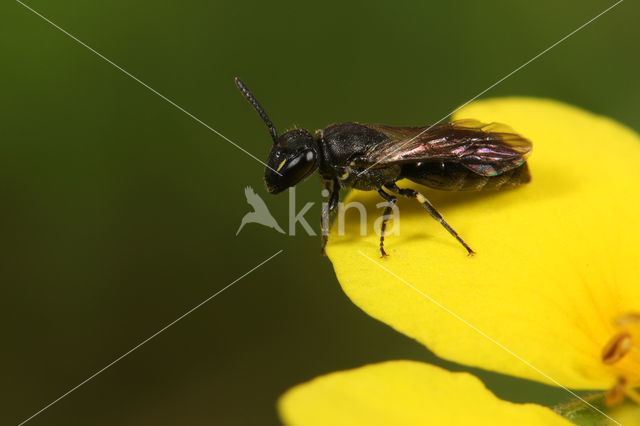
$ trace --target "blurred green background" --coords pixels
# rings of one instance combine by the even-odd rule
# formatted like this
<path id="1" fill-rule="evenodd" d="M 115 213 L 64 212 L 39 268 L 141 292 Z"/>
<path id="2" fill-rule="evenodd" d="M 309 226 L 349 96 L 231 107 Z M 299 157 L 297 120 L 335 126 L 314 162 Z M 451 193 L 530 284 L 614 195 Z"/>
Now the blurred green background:
<path id="1" fill-rule="evenodd" d="M 249 211 L 242 188 L 250 184 L 267 202 L 273 214 L 286 230 L 288 196 L 269 197 L 264 189 L 261 165 L 20 5 L 10 0 L 0 5 L 1 80 L 0 235 L 1 322 L 2 326 L 0 424 L 17 424 L 278 250 L 285 252 L 32 420 L 31 425 L 131 425 L 210 424 L 233 425 L 278 424 L 274 401 L 285 390 L 316 375 L 378 361 L 407 358 L 428 361 L 454 369 L 464 368 L 437 359 L 420 345 L 365 315 L 344 296 L 327 259 L 319 256 L 319 239 L 301 231 L 294 238 L 257 225 L 248 225 L 235 237 L 242 216 Z M 30 1 L 26 3 L 258 157 L 265 158 L 271 143 L 264 125 L 235 89 L 232 76 L 240 75 L 259 98 L 281 131 L 295 124 L 312 130 L 337 121 L 375 122 L 399 125 L 425 125 L 437 120 L 612 4 L 602 0 L 517 2 L 495 0 L 446 2 L 390 1 L 348 2 L 332 0 L 314 3 L 243 1 Z M 489 92 L 488 96 L 519 95 L 556 98 L 608 116 L 640 130 L 638 4 L 628 0 Z M 473 369 L 499 397 L 552 404 L 569 399 L 562 390 Z M 306 218 L 318 229 L 321 184 L 315 176 L 297 188 L 298 206 L 316 201 Z"/>

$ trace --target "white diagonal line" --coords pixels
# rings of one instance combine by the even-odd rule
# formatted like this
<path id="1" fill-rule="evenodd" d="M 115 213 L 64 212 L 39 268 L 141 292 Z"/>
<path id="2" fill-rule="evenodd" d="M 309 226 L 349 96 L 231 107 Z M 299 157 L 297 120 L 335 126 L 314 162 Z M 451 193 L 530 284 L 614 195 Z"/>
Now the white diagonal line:
<path id="1" fill-rule="evenodd" d="M 135 81 L 173 106 L 225 140 L 252 158 L 281 176 L 281 174 L 245 149 L 185 109 L 150 86 L 126 70 L 79 39 L 44 16 L 20 0 L 15 1 L 24 7 L 57 29 L 113 66 Z"/>
<path id="2" fill-rule="evenodd" d="M 522 358 L 505 346 L 491 337 L 481 330 L 474 326 L 464 319 L 441 304 L 431 297 L 424 293 L 396 274 L 371 258 L 358 249 L 359 253 L 381 268 L 430 301 L 490 341 L 544 377 L 553 382 L 553 383 L 584 403 L 591 408 L 615 423 L 621 426 L 621 423 L 615 420 L 599 409 L 548 375 L 536 367 L 528 361 Z"/>
<path id="3" fill-rule="evenodd" d="M 359 176 L 386 159 L 398 152 L 399 152 L 412 141 L 416 139 L 450 116 L 478 98 L 496 86 L 528 65 L 588 25 L 624 1 L 625 0 L 618 0 L 618 1 L 574 30 L 521 65 L 479 93 L 475 96 L 464 103 L 418 134 L 405 142 L 402 143 L 400 147 L 386 155 L 364 170 L 357 174 Z"/>
<path id="4" fill-rule="evenodd" d="M 277 252 L 254 267 L 218 291 L 187 311 L 176 319 L 171 322 L 123 354 L 81 382 L 57 398 L 23 421 L 18 424 L 20 426 L 26 423 L 61 400 L 115 364 L 148 342 L 181 320 L 220 294 L 233 285 L 283 252 L 282 249 Z"/>

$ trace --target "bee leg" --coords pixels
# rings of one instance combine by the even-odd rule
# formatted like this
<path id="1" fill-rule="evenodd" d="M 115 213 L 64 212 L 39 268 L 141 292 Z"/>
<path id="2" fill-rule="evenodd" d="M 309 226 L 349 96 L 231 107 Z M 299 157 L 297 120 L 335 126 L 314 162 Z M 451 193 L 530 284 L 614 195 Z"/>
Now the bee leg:
<path id="1" fill-rule="evenodd" d="M 392 212 L 392 209 L 398 199 L 394 196 L 385 192 L 381 187 L 378 191 L 381 196 L 387 201 L 387 205 L 384 210 L 383 214 L 383 218 L 381 226 L 380 241 L 380 250 L 382 258 L 388 256 L 384 249 L 384 237 L 388 220 Z"/>
<path id="2" fill-rule="evenodd" d="M 475 253 L 458 234 L 444 219 L 442 216 L 429 201 L 429 200 L 417 191 L 412 189 L 405 188 L 401 189 L 394 183 L 389 184 L 385 184 L 385 187 L 394 192 L 409 198 L 415 199 L 423 205 L 423 206 L 432 217 L 442 224 L 442 226 L 464 246 L 470 256 L 474 255 Z"/>
<path id="3" fill-rule="evenodd" d="M 334 181 L 325 181 L 325 189 L 330 190 L 329 200 L 327 204 L 323 206 L 321 218 L 321 255 L 325 256 L 325 248 L 328 242 L 329 230 L 329 221 L 331 213 L 337 208 L 339 199 L 339 193 L 340 187 L 338 183 Z"/>

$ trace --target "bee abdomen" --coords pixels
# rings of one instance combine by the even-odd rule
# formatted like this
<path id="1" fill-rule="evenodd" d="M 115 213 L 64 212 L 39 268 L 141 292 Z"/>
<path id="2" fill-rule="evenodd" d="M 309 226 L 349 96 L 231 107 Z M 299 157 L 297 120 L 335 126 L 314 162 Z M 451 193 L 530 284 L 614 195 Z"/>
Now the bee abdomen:
<path id="1" fill-rule="evenodd" d="M 451 191 L 474 191 L 497 190 L 520 185 L 530 181 L 530 173 L 526 162 L 520 166 L 502 173 L 496 176 L 483 176 L 479 175 L 459 164 L 455 163 L 425 163 L 419 164 L 406 165 L 403 170 L 403 176 L 417 183 L 436 189 Z"/>

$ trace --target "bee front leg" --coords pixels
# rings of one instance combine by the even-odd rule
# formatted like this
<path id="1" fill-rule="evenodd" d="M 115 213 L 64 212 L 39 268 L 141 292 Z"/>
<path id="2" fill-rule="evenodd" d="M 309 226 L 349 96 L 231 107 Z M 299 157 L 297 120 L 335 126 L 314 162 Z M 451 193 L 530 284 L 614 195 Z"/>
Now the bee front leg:
<path id="1" fill-rule="evenodd" d="M 321 221 L 321 255 L 325 256 L 325 248 L 328 242 L 330 214 L 338 207 L 340 186 L 338 182 L 328 180 L 330 181 L 325 181 L 325 189 L 330 191 L 329 200 L 327 204 L 322 208 Z"/>
<path id="2" fill-rule="evenodd" d="M 390 184 L 385 184 L 386 188 L 405 197 L 415 199 L 423 205 L 423 206 L 432 217 L 442 224 L 444 228 L 462 244 L 467 251 L 469 256 L 476 254 L 458 234 L 444 219 L 442 216 L 429 201 L 429 200 L 417 191 L 415 190 L 406 188 L 402 189 L 398 187 L 394 182 Z"/>
<path id="3" fill-rule="evenodd" d="M 394 196 L 385 192 L 382 188 L 378 189 L 378 193 L 387 201 L 387 205 L 384 210 L 382 222 L 381 226 L 380 241 L 380 251 L 383 258 L 388 256 L 384 249 L 384 237 L 387 225 L 388 220 L 391 215 L 393 207 L 398 199 Z"/>

